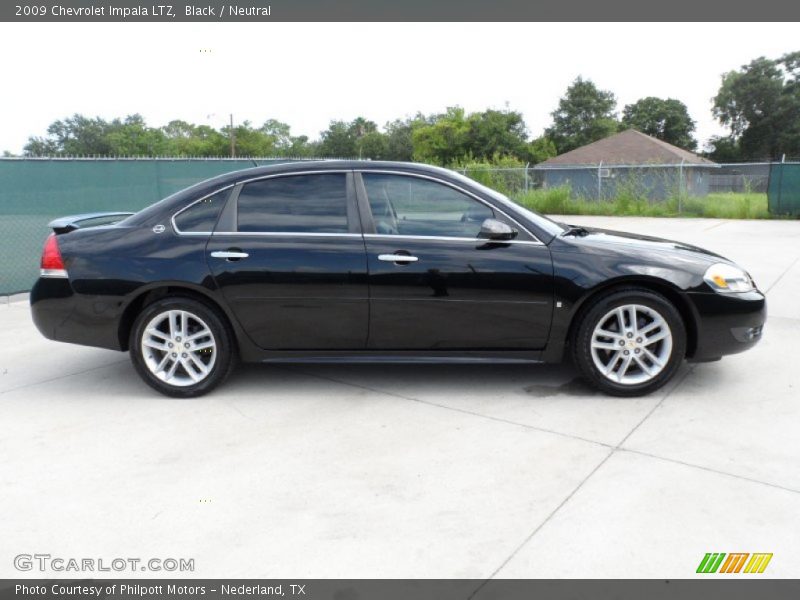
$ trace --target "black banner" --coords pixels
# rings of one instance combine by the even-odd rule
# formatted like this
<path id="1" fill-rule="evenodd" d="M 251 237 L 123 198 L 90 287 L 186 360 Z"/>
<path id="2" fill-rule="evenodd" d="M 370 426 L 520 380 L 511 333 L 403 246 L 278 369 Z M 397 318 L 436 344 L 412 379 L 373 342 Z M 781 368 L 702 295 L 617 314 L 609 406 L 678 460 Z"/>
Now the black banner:
<path id="1" fill-rule="evenodd" d="M 714 1 L 708 0 L 670 0 L 666 2 L 644 2 L 640 0 L 570 0 L 559 2 L 544 0 L 414 0 L 390 1 L 368 0 L 249 0 L 231 2 L 223 0 L 166 2 L 162 0 L 150 3 L 133 0 L 31 0 L 13 0 L 0 3 L 0 21 L 55 22 L 99 22 L 116 21 L 157 22 L 204 21 L 209 22 L 302 21 L 444 21 L 451 22 L 470 21 L 513 22 L 594 21 L 604 22 L 619 21 L 800 21 L 800 3 L 783 0 L 762 0 L 756 3 L 743 0 Z"/>
<path id="2" fill-rule="evenodd" d="M 655 600 L 724 598 L 728 600 L 774 600 L 800 597 L 800 580 L 723 579 L 712 576 L 705 579 L 681 580 L 416 580 L 211 579 L 128 579 L 0 580 L 0 600 L 66 600 L 89 599 L 118 600 L 166 600 L 193 599 L 220 600 L 234 598 L 241 600 L 263 600 L 273 598 L 289 598 L 303 600 L 532 600 L 540 598 L 551 600 Z"/>

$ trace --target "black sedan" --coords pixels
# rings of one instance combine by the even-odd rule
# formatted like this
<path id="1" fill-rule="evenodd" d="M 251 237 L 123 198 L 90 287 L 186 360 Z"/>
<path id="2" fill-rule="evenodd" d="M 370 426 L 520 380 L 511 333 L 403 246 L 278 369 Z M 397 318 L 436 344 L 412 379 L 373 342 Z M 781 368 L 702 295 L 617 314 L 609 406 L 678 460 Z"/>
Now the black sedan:
<path id="1" fill-rule="evenodd" d="M 226 379 L 238 359 L 249 362 L 557 362 L 570 355 L 586 380 L 607 393 L 626 396 L 649 393 L 672 379 L 683 360 L 707 361 L 750 348 L 760 339 L 766 316 L 765 299 L 746 271 L 717 254 L 678 242 L 560 224 L 517 205 L 504 196 L 454 172 L 420 164 L 349 161 L 289 163 L 234 172 L 196 184 L 132 215 L 100 213 L 55 220 L 42 257 L 41 274 L 30 295 L 34 323 L 50 339 L 130 352 L 134 366 L 148 384 L 167 395 L 186 397 L 204 394 Z"/>

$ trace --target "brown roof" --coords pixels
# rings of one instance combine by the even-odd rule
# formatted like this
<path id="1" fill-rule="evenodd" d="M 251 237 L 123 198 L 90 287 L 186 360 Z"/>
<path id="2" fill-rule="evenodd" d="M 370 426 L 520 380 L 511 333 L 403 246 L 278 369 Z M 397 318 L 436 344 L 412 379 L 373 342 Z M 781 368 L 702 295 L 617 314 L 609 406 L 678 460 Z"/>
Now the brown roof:
<path id="1" fill-rule="evenodd" d="M 702 164 L 715 165 L 714 162 L 633 129 L 629 129 L 565 153 L 540 163 L 537 167 L 576 165 L 607 165 L 678 164 L 682 163 L 698 165 Z"/>

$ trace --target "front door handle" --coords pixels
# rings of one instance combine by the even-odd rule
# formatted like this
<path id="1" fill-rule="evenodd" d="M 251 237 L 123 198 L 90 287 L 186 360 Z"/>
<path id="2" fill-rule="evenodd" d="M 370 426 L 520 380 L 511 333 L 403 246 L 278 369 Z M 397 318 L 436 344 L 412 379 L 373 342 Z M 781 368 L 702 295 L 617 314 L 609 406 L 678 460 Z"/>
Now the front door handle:
<path id="1" fill-rule="evenodd" d="M 377 257 L 381 261 L 399 263 L 411 263 L 419 261 L 418 257 L 409 255 L 401 254 L 382 254 Z"/>
<path id="2" fill-rule="evenodd" d="M 248 253 L 237 250 L 232 249 L 225 251 L 217 251 L 211 252 L 211 257 L 235 261 L 241 259 L 246 258 L 250 255 Z"/>

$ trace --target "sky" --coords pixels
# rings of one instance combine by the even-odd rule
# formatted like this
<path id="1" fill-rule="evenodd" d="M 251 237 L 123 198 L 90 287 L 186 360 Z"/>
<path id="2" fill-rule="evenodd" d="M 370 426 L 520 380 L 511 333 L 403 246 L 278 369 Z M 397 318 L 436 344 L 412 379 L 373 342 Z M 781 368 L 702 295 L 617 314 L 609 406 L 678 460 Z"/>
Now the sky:
<path id="1" fill-rule="evenodd" d="M 162 126 L 174 118 L 221 128 L 233 113 L 236 124 L 246 120 L 258 126 L 270 117 L 291 124 L 292 134 L 316 138 L 332 119 L 350 120 L 361 115 L 380 124 L 419 112 L 434 113 L 456 104 L 470 111 L 508 108 L 522 112 L 532 138 L 542 134 L 567 86 L 579 75 L 616 94 L 620 114 L 624 106 L 646 96 L 671 97 L 684 101 L 697 125 L 696 135 L 702 146 L 712 135 L 726 133 L 711 115 L 712 99 L 719 87 L 721 75 L 761 56 L 775 58 L 798 48 L 796 23 L 694 24 L 668 23 L 249 23 L 0 23 L 3 92 L 0 96 L 0 149 L 19 154 L 30 135 L 44 135 L 51 122 L 77 113 L 109 119 L 140 112 L 150 126 Z"/>

